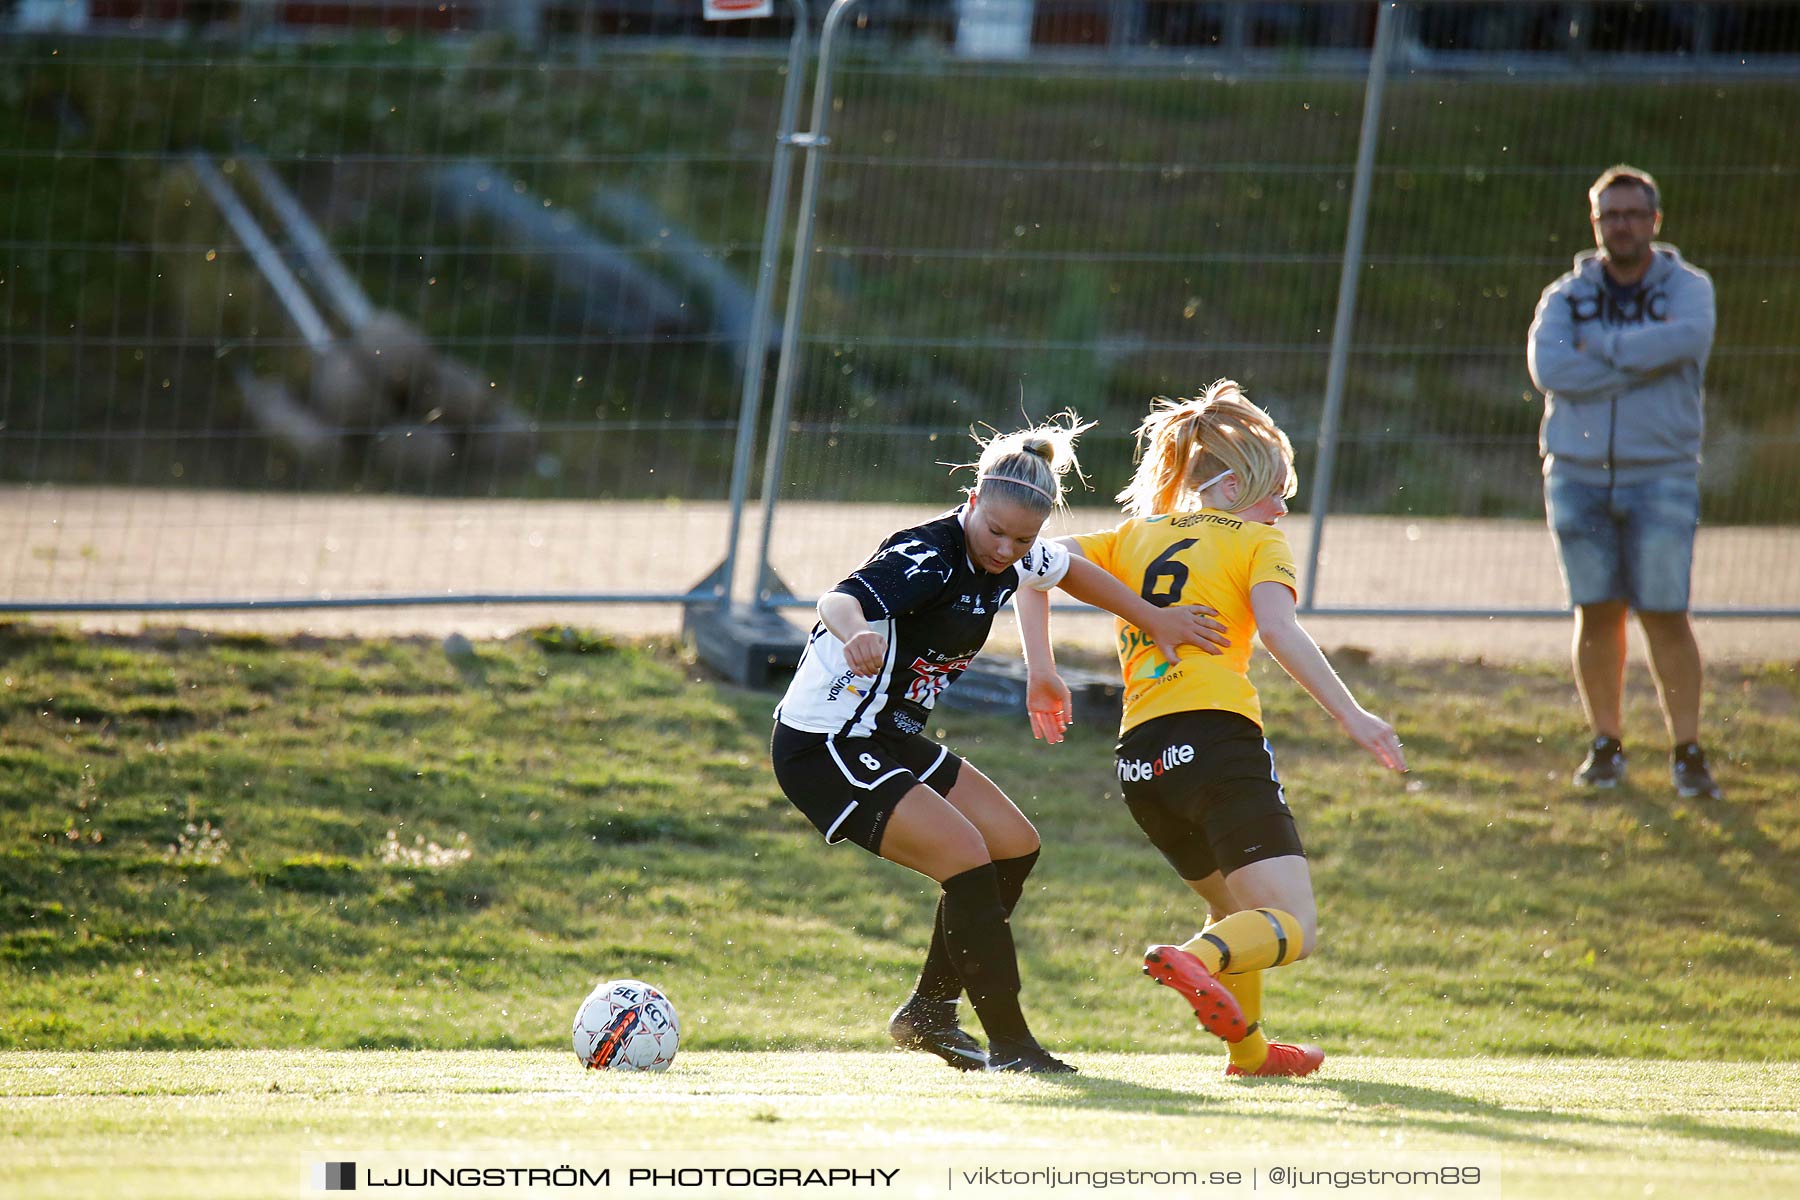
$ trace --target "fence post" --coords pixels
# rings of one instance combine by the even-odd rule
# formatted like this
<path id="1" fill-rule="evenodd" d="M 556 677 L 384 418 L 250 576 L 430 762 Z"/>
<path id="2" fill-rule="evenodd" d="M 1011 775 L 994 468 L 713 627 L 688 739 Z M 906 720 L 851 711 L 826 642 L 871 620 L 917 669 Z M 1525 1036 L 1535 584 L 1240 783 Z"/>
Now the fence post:
<path id="1" fill-rule="evenodd" d="M 859 0 L 835 0 L 823 21 L 813 101 L 810 131 L 792 136 L 791 142 L 805 150 L 805 159 L 787 304 L 785 310 L 770 423 L 770 434 L 763 477 L 762 518 L 759 542 L 756 608 L 767 608 L 771 593 L 764 583 L 770 578 L 769 548 L 787 438 L 785 428 L 791 406 L 801 321 L 804 308 L 822 150 L 830 142 L 826 132 L 832 80 L 833 53 L 837 32 L 847 12 Z"/>
<path id="2" fill-rule="evenodd" d="M 1384 86 L 1389 63 L 1398 4 L 1391 1 L 1380 4 L 1368 71 L 1357 158 L 1322 415 L 1317 437 L 1317 453 L 1310 504 L 1310 534 L 1300 609 L 1304 612 L 1314 611 L 1323 531 L 1328 512 L 1344 395 L 1349 344 L 1353 333 L 1358 282 L 1362 261 Z"/>
<path id="3" fill-rule="evenodd" d="M 806 68 L 810 17 L 805 0 L 790 0 L 795 13 L 795 26 L 790 44 L 780 112 L 750 326 L 747 337 L 740 406 L 729 492 L 729 528 L 725 557 L 717 578 L 719 602 L 727 607 L 732 603 L 740 535 L 766 371 L 771 302 L 782 236 L 786 224 L 790 175 L 790 148 L 794 143 L 795 121 Z"/>

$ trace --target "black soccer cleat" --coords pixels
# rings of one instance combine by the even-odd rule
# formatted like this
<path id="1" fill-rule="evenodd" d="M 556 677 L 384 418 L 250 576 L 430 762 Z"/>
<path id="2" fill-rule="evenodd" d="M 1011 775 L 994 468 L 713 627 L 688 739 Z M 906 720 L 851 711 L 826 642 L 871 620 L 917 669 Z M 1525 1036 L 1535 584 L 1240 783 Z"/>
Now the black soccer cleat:
<path id="1" fill-rule="evenodd" d="M 1671 753 L 1671 777 L 1678 794 L 1685 798 L 1697 798 L 1720 799 L 1720 790 L 1710 774 L 1705 753 L 1698 743 L 1689 742 L 1676 746 Z"/>
<path id="2" fill-rule="evenodd" d="M 958 1025 L 957 1000 L 942 1001 L 926 1000 L 916 997 L 909 998 L 892 1016 L 887 1030 L 900 1049 L 927 1051 L 939 1057 L 954 1068 L 967 1071 L 986 1069 L 989 1064 L 988 1056 L 977 1041 Z"/>
<path id="3" fill-rule="evenodd" d="M 988 1055 L 987 1071 L 994 1072 L 1049 1074 L 1077 1074 L 1075 1067 L 1054 1057 L 1034 1041 L 1018 1044 L 995 1044 Z"/>
<path id="4" fill-rule="evenodd" d="M 1615 788 L 1625 779 L 1626 761 L 1622 746 L 1618 738 L 1600 737 L 1594 740 L 1585 759 L 1572 778 L 1572 782 L 1576 787 L 1603 789 Z"/>

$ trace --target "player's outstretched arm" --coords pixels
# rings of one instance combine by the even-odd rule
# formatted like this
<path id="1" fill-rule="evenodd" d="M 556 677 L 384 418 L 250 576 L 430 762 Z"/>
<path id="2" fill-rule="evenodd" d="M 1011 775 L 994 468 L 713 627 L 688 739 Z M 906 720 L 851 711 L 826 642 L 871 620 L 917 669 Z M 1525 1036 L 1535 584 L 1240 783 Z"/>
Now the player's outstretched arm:
<path id="1" fill-rule="evenodd" d="M 846 663 L 860 675 L 873 678 L 879 676 L 885 661 L 887 650 L 886 640 L 870 627 L 858 599 L 846 593 L 833 591 L 822 596 L 817 607 L 820 618 L 826 629 L 843 643 Z"/>
<path id="2" fill-rule="evenodd" d="M 1027 669 L 1027 712 L 1034 737 L 1050 744 L 1061 743 L 1065 729 L 1072 723 L 1072 697 L 1069 689 L 1056 670 L 1049 625 L 1050 617 L 1048 592 L 1026 587 L 1015 596 L 1015 614 Z"/>
<path id="3" fill-rule="evenodd" d="M 1397 771 L 1407 770 L 1398 736 L 1386 721 L 1362 708 L 1330 665 L 1310 635 L 1297 621 L 1295 593 L 1284 584 L 1267 581 L 1255 584 L 1251 590 L 1251 604 L 1264 645 L 1285 671 L 1305 688 L 1339 723 L 1349 736 L 1385 766 Z"/>
<path id="4" fill-rule="evenodd" d="M 1114 576 L 1086 559 L 1072 539 L 1058 539 L 1070 552 L 1070 568 L 1058 586 L 1075 598 L 1111 612 L 1152 637 L 1168 662 L 1178 662 L 1180 645 L 1188 645 L 1214 656 L 1230 645 L 1223 624 L 1216 620 L 1216 610 L 1204 605 L 1159 608 L 1131 590 Z"/>

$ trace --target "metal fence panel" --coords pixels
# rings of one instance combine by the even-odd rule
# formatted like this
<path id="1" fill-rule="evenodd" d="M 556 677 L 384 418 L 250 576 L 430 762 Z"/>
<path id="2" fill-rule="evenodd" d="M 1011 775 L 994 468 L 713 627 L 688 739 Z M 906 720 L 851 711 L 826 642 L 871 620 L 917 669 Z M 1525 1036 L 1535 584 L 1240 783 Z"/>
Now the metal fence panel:
<path id="1" fill-rule="evenodd" d="M 725 555 L 727 488 L 743 364 L 768 352 L 749 343 L 750 310 L 784 75 L 784 47 L 587 40 L 540 53 L 506 36 L 453 37 L 349 28 L 257 40 L 46 33 L 0 40 L 0 228 L 7 286 L 0 288 L 0 527 L 0 602 L 11 608 L 327 602 L 489 596 L 677 597 Z"/>
<path id="2" fill-rule="evenodd" d="M 902 55 L 859 28 L 837 74 L 817 215 L 779 499 L 841 505 L 805 508 L 803 547 L 784 558 L 777 513 L 773 567 L 803 598 L 861 560 L 893 513 L 848 502 L 917 501 L 924 513 L 957 499 L 944 465 L 972 458 L 971 425 L 1011 427 L 1070 405 L 1103 423 L 1083 445 L 1098 507 L 1129 474 L 1129 432 L 1156 394 L 1191 394 L 1219 376 L 1235 377 L 1288 428 L 1301 452 L 1302 500 L 1309 496 L 1365 89 L 1365 58 L 1342 51 L 1373 38 L 1374 5 L 1291 5 L 1317 44 L 1301 48 L 1169 49 L 1127 17 L 1137 6 L 1092 4 L 1102 35 L 1046 48 L 1040 6 L 1029 49 L 998 58 L 931 46 Z M 1616 21 L 1576 48 L 1454 55 L 1446 14 L 1406 8 L 1380 131 L 1317 601 L 1322 611 L 1552 612 L 1565 603 L 1542 516 L 1535 429 L 1543 408 L 1525 373 L 1524 340 L 1538 293 L 1590 239 L 1584 187 L 1608 163 L 1634 158 L 1668 183 L 1671 238 L 1718 279 L 1722 302 L 1695 605 L 1709 611 L 1793 610 L 1800 591 L 1800 507 L 1780 484 L 1797 430 L 1780 401 L 1791 381 L 1797 227 L 1780 217 L 1779 199 L 1794 171 L 1794 55 L 1687 58 L 1643 53 Z M 1052 527 L 1110 522 L 1101 506 Z M 1295 514 L 1289 533 L 1302 546 L 1305 516 Z"/>
<path id="3" fill-rule="evenodd" d="M 1326 344 L 1341 236 L 1317 219 L 1354 163 L 1358 80 L 1278 72 L 1252 80 L 1178 60 L 1117 61 L 1109 53 L 998 61 L 943 55 L 898 58 L 854 46 L 838 73 L 817 221 L 793 409 L 782 431 L 790 445 L 780 498 L 845 502 L 905 499 L 946 507 L 957 498 L 945 466 L 972 459 L 971 426 L 1011 427 L 1069 406 L 1105 422 L 1082 447 L 1099 504 L 1124 480 L 1131 456 L 1128 432 L 1155 393 L 1185 394 L 1227 373 L 1291 421 L 1322 386 Z M 881 534 L 878 515 L 846 504 L 834 516 L 809 509 L 809 545 L 837 541 L 840 574 Z M 817 566 L 775 556 L 775 568 L 802 592 L 829 581 Z"/>
<path id="4" fill-rule="evenodd" d="M 20 31 L 0 42 L 0 266 L 0 603 L 9 607 L 424 601 L 505 596 L 679 597 L 728 552 L 731 459 L 755 430 L 738 422 L 745 364 L 762 361 L 746 320 L 782 96 L 785 22 L 696 42 L 691 12 L 656 4 L 363 5 L 380 19 L 305 31 L 236 19 L 221 35 L 178 4 L 177 23 L 116 19 L 101 35 Z M 803 594 L 830 584 L 904 513 L 924 515 L 954 502 L 972 425 L 1013 426 L 1069 406 L 1104 422 L 1084 446 L 1093 492 L 1060 529 L 1099 525 L 1130 466 L 1129 432 L 1153 395 L 1189 393 L 1230 374 L 1288 426 L 1313 477 L 1376 4 L 863 0 L 837 82 L 794 366 L 794 404 L 772 436 L 786 471 L 769 486 L 771 567 Z M 1583 6 L 1404 4 L 1379 135 L 1317 598 L 1323 610 L 1553 611 L 1563 603 L 1538 500 L 1535 428 L 1541 407 L 1524 373 L 1523 342 L 1535 295 L 1586 239 L 1581 191 L 1600 167 L 1628 158 L 1664 180 L 1671 238 L 1720 283 L 1696 605 L 1712 611 L 1794 610 L 1800 584 L 1791 479 L 1800 442 L 1790 411 L 1798 229 L 1781 211 L 1795 169 L 1800 20 L 1784 5 L 1602 2 Z M 335 250 L 349 289 L 281 216 L 274 178 Z M 234 196 L 267 247 L 229 219 Z"/>

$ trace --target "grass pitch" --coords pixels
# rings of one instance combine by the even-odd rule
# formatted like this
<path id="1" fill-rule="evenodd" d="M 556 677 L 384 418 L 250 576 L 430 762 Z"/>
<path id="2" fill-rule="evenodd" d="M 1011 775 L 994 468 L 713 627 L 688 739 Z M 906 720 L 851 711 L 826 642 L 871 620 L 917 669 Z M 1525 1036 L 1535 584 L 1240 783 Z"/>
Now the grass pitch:
<path id="1" fill-rule="evenodd" d="M 0 1053 L 0 1192 L 17 1200 L 67 1200 L 71 1197 L 281 1197 L 301 1195 L 312 1164 L 382 1151 L 468 1151 L 469 1161 L 601 1165 L 645 1157 L 657 1163 L 845 1163 L 903 1169 L 901 1195 L 939 1195 L 948 1174 L 987 1167 L 1090 1167 L 1105 1163 L 1206 1171 L 1267 1172 L 1272 1163 L 1317 1170 L 1356 1165 L 1396 1169 L 1479 1165 L 1500 1188 L 1360 1190 L 1341 1194 L 1621 1200 L 1649 1196 L 1774 1200 L 1800 1193 L 1800 1081 L 1768 1066 L 1613 1060 L 1334 1058 L 1309 1081 L 1224 1081 L 1217 1055 L 1075 1054 L 1083 1074 L 1064 1079 L 964 1076 L 918 1054 L 683 1052 L 665 1075 L 583 1072 L 569 1052 L 231 1052 Z M 978 1198 L 1041 1194 L 965 1183 L 948 1194 Z M 1212 1188 L 1206 1194 L 1251 1196 L 1246 1189 Z"/>
<path id="2" fill-rule="evenodd" d="M 771 696 L 717 686 L 673 648 L 548 631 L 451 655 L 431 641 L 370 642 L 167 634 L 112 640 L 0 625 L 0 1196 L 295 1196 L 312 1164 L 363 1152 L 468 1148 L 567 1159 L 630 1152 L 864 1156 L 916 1169 L 997 1166 L 986 1150 L 1079 1168 L 1091 1154 L 1195 1169 L 1496 1155 L 1506 1197 L 1772 1197 L 1800 1194 L 1799 1005 L 1792 926 L 1800 895 L 1800 685 L 1791 664 L 1710 671 L 1708 713 L 1725 800 L 1681 802 L 1668 791 L 1658 754 L 1639 751 L 1632 783 L 1609 796 L 1577 795 L 1565 781 L 1583 739 L 1565 668 L 1339 660 L 1359 694 L 1401 728 L 1414 771 L 1383 777 L 1279 672 L 1262 671 L 1271 737 L 1312 858 L 1325 931 L 1322 953 L 1269 979 L 1266 1022 L 1277 1037 L 1320 1042 L 1332 1057 L 1311 1081 L 1224 1081 L 1219 1047 L 1197 1036 L 1185 1007 L 1137 973 L 1142 945 L 1191 932 L 1199 912 L 1116 800 L 1107 723 L 1090 713 L 1062 748 L 1034 745 L 1020 720 L 945 714 L 946 740 L 1003 784 L 1040 826 L 1047 851 L 1016 918 L 1029 1014 L 1045 1042 L 1084 1068 L 1077 1080 L 964 1077 L 922 1056 L 884 1053 L 883 1023 L 922 956 L 934 898 L 925 882 L 844 846 L 827 850 L 775 789 L 764 758 Z M 566 1041 L 575 1005 L 600 977 L 651 978 L 681 1011 L 684 1047 L 671 1073 L 647 1078 L 580 1072 Z M 1654 700 L 1640 680 L 1627 704 L 1634 744 L 1654 745 Z"/>
<path id="3" fill-rule="evenodd" d="M 480 646 L 456 659 L 432 641 L 363 642 L 182 635 L 107 640 L 0 626 L 0 1049 L 390 1048 L 529 1049 L 561 1045 L 577 1002 L 599 978 L 649 977 L 678 1005 L 688 1050 L 884 1049 L 884 1017 L 908 988 L 927 939 L 936 889 L 921 878 L 843 845 L 827 849 L 776 789 L 765 758 L 772 696 L 717 686 L 672 649 L 550 633 Z M 1566 782 L 1584 739 L 1565 668 L 1340 660 L 1359 693 L 1400 728 L 1413 768 L 1406 778 L 1380 772 L 1277 670 L 1262 670 L 1271 739 L 1310 854 L 1321 906 L 1323 952 L 1270 978 L 1267 1022 L 1275 1034 L 1354 1054 L 1607 1056 L 1790 1061 L 1800 1040 L 1793 923 L 1800 906 L 1800 679 L 1787 664 L 1711 672 L 1708 708 L 1726 799 L 1682 802 L 1670 793 L 1658 754 L 1640 749 L 1632 784 L 1608 796 L 1579 795 Z M 1137 972 L 1144 944 L 1191 935 L 1200 909 L 1133 825 L 1116 795 L 1109 722 L 1088 713 L 1062 747 L 1033 744 L 1022 719 L 945 714 L 947 741 L 1004 786 L 1041 828 L 1046 850 L 1015 918 L 1033 1026 L 1059 1050 L 1188 1052 L 1192 1018 Z M 1634 747 L 1660 723 L 1641 685 L 1629 703 Z"/>

